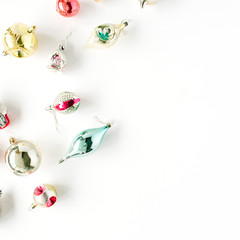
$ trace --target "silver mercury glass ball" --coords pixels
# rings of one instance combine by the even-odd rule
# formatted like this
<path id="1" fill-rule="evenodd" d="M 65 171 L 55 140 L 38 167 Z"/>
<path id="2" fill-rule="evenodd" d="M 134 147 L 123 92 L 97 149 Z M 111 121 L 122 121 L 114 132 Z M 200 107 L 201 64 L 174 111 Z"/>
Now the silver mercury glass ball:
<path id="1" fill-rule="evenodd" d="M 10 141 L 11 145 L 10 146 L 7 150 L 5 156 L 5 161 L 6 163 L 13 173 L 19 176 L 26 176 L 31 174 L 36 171 L 39 167 L 41 162 L 41 154 L 40 152 L 35 145 L 30 142 L 25 140 L 21 140 L 17 141 L 13 138 L 11 138 Z"/>
<path id="2" fill-rule="evenodd" d="M 69 92 L 66 91 L 59 94 L 54 101 L 53 106 L 54 109 L 61 113 L 65 114 L 69 114 L 73 113 L 78 109 L 80 104 L 80 100 L 78 96 L 75 93 Z"/>

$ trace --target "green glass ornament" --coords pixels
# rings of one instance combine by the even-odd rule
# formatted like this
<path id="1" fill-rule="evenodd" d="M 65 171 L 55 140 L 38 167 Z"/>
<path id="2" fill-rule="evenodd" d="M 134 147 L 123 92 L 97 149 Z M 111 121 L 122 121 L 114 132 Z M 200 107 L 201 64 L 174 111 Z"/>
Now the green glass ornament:
<path id="1" fill-rule="evenodd" d="M 74 138 L 70 146 L 67 154 L 66 157 L 60 160 L 59 163 L 62 163 L 67 160 L 71 158 L 73 158 L 85 156 L 92 153 L 97 150 L 101 143 L 106 133 L 109 129 L 111 126 L 111 124 L 106 124 L 105 126 L 98 128 L 90 129 L 83 131 Z"/>

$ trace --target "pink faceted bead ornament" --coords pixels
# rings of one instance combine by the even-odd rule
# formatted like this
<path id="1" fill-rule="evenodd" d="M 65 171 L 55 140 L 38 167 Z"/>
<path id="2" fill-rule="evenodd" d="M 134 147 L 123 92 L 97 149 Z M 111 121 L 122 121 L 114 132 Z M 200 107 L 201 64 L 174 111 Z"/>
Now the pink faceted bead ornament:
<path id="1" fill-rule="evenodd" d="M 65 17 L 71 17 L 75 16 L 78 12 L 80 8 L 80 5 L 78 0 L 57 0 L 57 10 L 59 13 L 61 15 Z"/>

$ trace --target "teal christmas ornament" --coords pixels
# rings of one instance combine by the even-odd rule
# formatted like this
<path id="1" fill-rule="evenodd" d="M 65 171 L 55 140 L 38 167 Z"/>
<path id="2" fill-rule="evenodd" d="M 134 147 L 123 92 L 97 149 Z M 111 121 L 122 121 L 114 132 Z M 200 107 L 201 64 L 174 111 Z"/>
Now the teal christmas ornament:
<path id="1" fill-rule="evenodd" d="M 59 161 L 59 163 L 62 163 L 67 160 L 71 158 L 73 158 L 85 156 L 92 153 L 97 150 L 101 143 L 106 133 L 109 129 L 111 126 L 111 124 L 106 124 L 105 126 L 98 128 L 91 129 L 85 130 L 83 131 L 74 138 L 70 146 L 67 154 L 64 158 Z"/>

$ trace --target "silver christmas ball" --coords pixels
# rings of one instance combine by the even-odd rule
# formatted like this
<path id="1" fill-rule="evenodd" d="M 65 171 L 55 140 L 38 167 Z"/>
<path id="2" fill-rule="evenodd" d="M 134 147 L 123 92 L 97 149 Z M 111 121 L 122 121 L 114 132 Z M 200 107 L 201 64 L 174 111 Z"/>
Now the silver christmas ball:
<path id="1" fill-rule="evenodd" d="M 40 152 L 35 145 L 28 141 L 24 140 L 17 141 L 16 142 L 14 138 L 11 138 L 10 141 L 11 145 L 10 146 L 7 150 L 5 156 L 5 161 L 6 163 L 13 173 L 19 176 L 26 176 L 34 172 L 39 168 L 41 161 L 41 154 Z"/>

